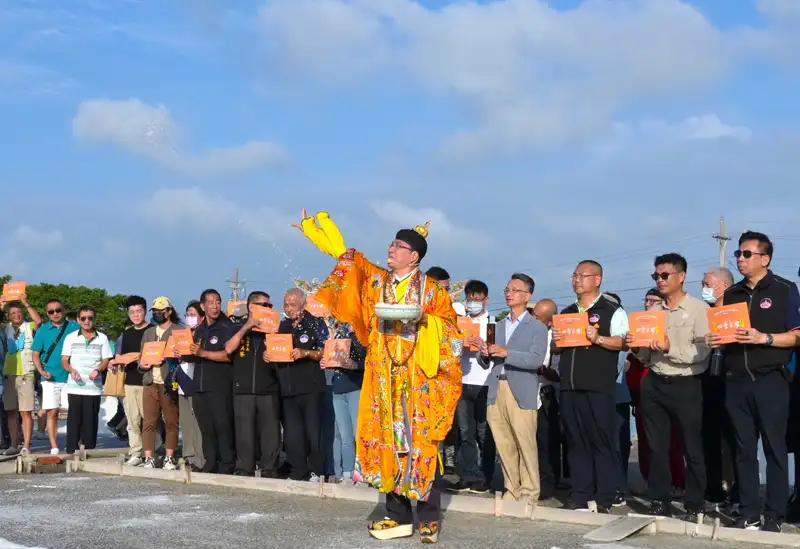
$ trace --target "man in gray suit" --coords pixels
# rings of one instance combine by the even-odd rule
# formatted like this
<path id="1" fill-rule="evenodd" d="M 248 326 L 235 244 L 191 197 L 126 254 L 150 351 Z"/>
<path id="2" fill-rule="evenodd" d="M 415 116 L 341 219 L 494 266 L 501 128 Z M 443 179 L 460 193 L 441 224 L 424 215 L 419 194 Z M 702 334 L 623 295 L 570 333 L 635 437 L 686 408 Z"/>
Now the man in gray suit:
<path id="1" fill-rule="evenodd" d="M 538 451 L 536 439 L 537 415 L 540 404 L 538 371 L 546 358 L 548 343 L 548 328 L 527 312 L 527 305 L 533 294 L 535 281 L 527 275 L 515 272 L 504 290 L 506 303 L 510 308 L 510 314 L 496 326 L 496 340 L 494 344 L 482 343 L 478 362 L 484 369 L 493 368 L 488 379 L 488 420 L 501 460 L 505 489 L 504 498 L 518 500 L 523 497 L 534 504 L 539 500 L 540 484 L 538 466 Z"/>

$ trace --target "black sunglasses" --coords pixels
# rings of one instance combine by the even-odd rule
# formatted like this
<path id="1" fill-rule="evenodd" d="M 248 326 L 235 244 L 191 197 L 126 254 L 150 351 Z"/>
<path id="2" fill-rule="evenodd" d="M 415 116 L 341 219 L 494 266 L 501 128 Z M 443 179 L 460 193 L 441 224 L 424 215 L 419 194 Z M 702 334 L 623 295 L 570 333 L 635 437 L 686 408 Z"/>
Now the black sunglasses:
<path id="1" fill-rule="evenodd" d="M 734 257 L 738 259 L 738 258 L 743 257 L 746 259 L 750 259 L 750 258 L 755 255 L 763 256 L 767 254 L 756 252 L 749 250 L 735 250 L 733 253 Z"/>
<path id="2" fill-rule="evenodd" d="M 94 316 L 81 316 L 79 319 L 81 322 L 94 321 Z"/>
<path id="3" fill-rule="evenodd" d="M 273 304 L 271 303 L 253 303 L 253 305 L 254 305 L 267 308 L 273 308 Z"/>
<path id="4" fill-rule="evenodd" d="M 664 281 L 668 280 L 671 275 L 677 273 L 671 273 L 663 272 L 661 273 L 654 273 L 650 276 L 654 281 L 658 281 L 660 278 L 663 282 Z"/>
<path id="5" fill-rule="evenodd" d="M 56 309 L 48 310 L 47 313 L 52 315 L 55 314 L 62 313 L 63 311 L 63 309 L 59 308 Z"/>

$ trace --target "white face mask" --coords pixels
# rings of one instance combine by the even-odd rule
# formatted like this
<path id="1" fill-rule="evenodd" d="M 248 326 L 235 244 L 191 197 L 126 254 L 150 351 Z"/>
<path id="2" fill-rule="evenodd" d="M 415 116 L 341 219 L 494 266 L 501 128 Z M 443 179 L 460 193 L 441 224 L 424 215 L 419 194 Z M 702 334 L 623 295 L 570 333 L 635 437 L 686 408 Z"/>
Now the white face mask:
<path id="1" fill-rule="evenodd" d="M 185 317 L 185 324 L 190 328 L 194 328 L 198 325 L 199 317 L 195 316 L 189 316 Z"/>
<path id="2" fill-rule="evenodd" d="M 715 288 L 707 288 L 702 288 L 701 296 L 704 301 L 712 306 L 716 303 L 717 299 L 715 295 Z"/>
<path id="3" fill-rule="evenodd" d="M 466 312 L 471 316 L 476 316 L 482 313 L 484 309 L 484 304 L 480 301 L 467 301 L 465 307 Z"/>

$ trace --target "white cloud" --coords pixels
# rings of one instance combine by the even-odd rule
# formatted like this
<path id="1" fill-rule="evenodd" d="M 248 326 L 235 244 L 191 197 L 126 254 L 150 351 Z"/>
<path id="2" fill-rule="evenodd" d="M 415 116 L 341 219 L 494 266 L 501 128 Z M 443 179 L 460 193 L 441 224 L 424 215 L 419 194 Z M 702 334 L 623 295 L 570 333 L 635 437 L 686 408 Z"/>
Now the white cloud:
<path id="1" fill-rule="evenodd" d="M 161 189 L 155 192 L 153 196 L 143 207 L 146 218 L 184 231 L 188 234 L 213 231 L 233 231 L 251 239 L 265 241 L 280 241 L 291 235 L 300 234 L 290 226 L 296 221 L 269 206 L 256 207 L 252 204 L 238 204 L 221 196 L 213 196 L 195 188 L 188 189 Z"/>
<path id="2" fill-rule="evenodd" d="M 63 233 L 59 230 L 55 229 L 48 231 L 40 231 L 26 224 L 22 224 L 9 234 L 6 239 L 7 245 L 19 249 L 24 249 L 47 250 L 57 248 L 64 242 Z"/>
<path id="3" fill-rule="evenodd" d="M 200 155 L 188 155 L 180 151 L 182 132 L 180 127 L 175 123 L 164 105 L 151 106 L 135 98 L 125 100 L 94 99 L 82 102 L 72 122 L 73 134 L 76 139 L 87 143 L 110 144 L 124 151 L 144 157 L 172 171 L 186 175 L 201 177 L 247 171 L 263 166 L 276 166 L 285 162 L 286 156 L 279 144 L 268 141 L 252 141 L 236 147 L 208 149 Z"/>
<path id="4" fill-rule="evenodd" d="M 403 228 L 412 228 L 430 221 L 428 240 L 451 251 L 458 250 L 462 251 L 467 250 L 477 251 L 492 244 L 492 240 L 486 233 L 459 226 L 452 222 L 444 212 L 438 209 L 426 207 L 420 208 L 413 208 L 396 201 L 375 201 L 370 204 L 371 209 L 379 218 L 388 223 L 396 230 Z"/>
<path id="5" fill-rule="evenodd" d="M 450 4 L 436 10 L 411 0 L 332 0 L 322 3 L 312 0 L 269 0 L 259 13 L 263 35 L 271 46 L 276 61 L 297 73 L 328 85 L 360 84 L 367 75 L 382 83 L 393 78 L 453 99 L 465 101 L 476 124 L 445 142 L 443 150 L 449 157 L 464 158 L 491 152 L 537 149 L 593 137 L 607 130 L 618 108 L 633 100 L 638 102 L 669 96 L 672 92 L 704 89 L 716 83 L 728 73 L 740 44 L 732 44 L 739 35 L 725 34 L 713 26 L 696 8 L 678 0 L 642 0 L 622 2 L 587 0 L 571 11 L 559 11 L 538 0 L 500 0 L 483 4 L 468 2 Z"/>

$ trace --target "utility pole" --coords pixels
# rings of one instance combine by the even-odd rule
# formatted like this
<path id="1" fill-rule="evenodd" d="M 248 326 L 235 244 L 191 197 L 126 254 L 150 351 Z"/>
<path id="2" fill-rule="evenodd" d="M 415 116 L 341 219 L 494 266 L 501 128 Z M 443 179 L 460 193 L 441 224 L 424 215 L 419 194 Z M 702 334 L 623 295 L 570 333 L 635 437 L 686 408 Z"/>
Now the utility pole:
<path id="1" fill-rule="evenodd" d="M 241 296 L 245 293 L 246 283 L 247 282 L 239 279 L 239 269 L 235 268 L 235 278 L 226 280 L 231 291 L 230 301 L 239 301 L 243 300 Z"/>
<path id="2" fill-rule="evenodd" d="M 725 227 L 725 220 L 724 216 L 720 218 L 720 226 L 719 233 L 713 235 L 713 238 L 717 240 L 719 244 L 719 267 L 725 267 L 726 263 L 725 249 L 726 249 L 727 242 L 731 240 L 731 237 L 727 235 Z"/>

